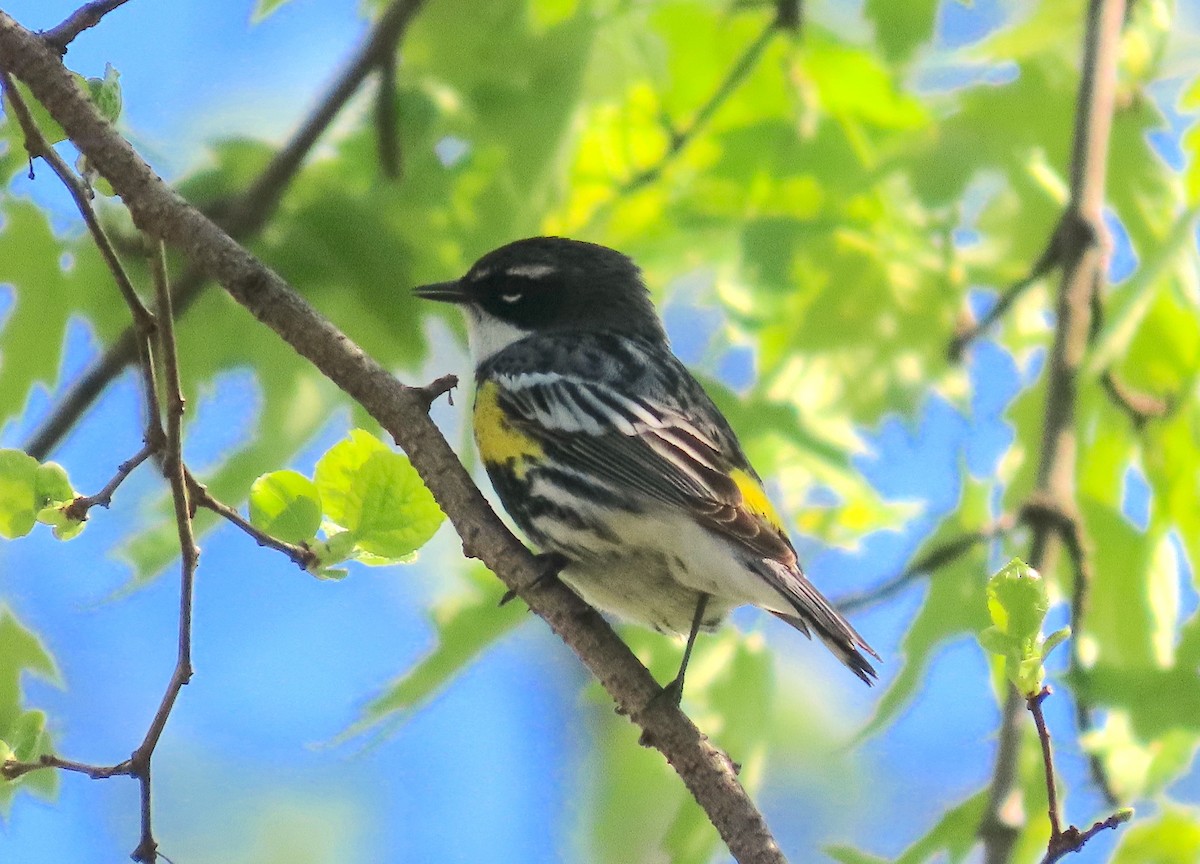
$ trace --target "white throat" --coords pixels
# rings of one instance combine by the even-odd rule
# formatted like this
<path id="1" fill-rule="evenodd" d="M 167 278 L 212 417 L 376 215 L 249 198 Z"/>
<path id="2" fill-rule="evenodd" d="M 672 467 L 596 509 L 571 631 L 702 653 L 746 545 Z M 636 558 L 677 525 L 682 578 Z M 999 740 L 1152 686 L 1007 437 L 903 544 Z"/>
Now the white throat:
<path id="1" fill-rule="evenodd" d="M 464 310 L 466 314 L 469 346 L 474 361 L 478 365 L 510 345 L 530 334 L 473 306 L 466 306 Z"/>

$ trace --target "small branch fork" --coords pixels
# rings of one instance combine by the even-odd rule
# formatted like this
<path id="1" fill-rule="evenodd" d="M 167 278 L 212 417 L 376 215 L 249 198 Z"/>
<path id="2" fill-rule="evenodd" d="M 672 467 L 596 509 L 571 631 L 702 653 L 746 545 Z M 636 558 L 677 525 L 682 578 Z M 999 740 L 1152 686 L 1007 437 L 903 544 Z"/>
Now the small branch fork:
<path id="1" fill-rule="evenodd" d="M 393 0 L 376 22 L 371 32 L 324 97 L 301 124 L 288 142 L 238 198 L 222 208 L 218 221 L 233 238 L 243 241 L 256 235 L 274 213 L 291 182 L 299 172 L 310 150 L 372 71 L 381 69 L 388 54 L 394 54 L 409 25 L 425 0 Z M 63 399 L 27 441 L 23 449 L 36 458 L 45 459 L 109 384 L 138 356 L 136 325 L 121 334 L 71 388 Z M 202 270 L 191 267 L 175 282 L 173 304 L 177 316 L 182 316 L 200 294 L 206 283 Z"/>
<path id="2" fill-rule="evenodd" d="M 84 30 L 97 26 L 108 13 L 125 4 L 129 0 L 94 0 L 79 8 L 60 24 L 40 34 L 47 45 L 54 49 L 61 55 L 65 55 L 70 44 Z"/>
<path id="3" fill-rule="evenodd" d="M 1026 707 L 1033 716 L 1041 745 L 1047 790 L 1048 816 L 1051 828 L 1051 835 L 1047 844 L 1047 851 L 1040 864 L 1052 864 L 1067 854 L 1079 851 L 1093 836 L 1106 829 L 1115 829 L 1131 817 L 1131 810 L 1120 810 L 1105 819 L 1096 822 L 1084 832 L 1072 824 L 1064 830 L 1061 826 L 1051 748 L 1051 737 L 1042 710 L 1042 703 L 1052 692 L 1050 688 L 1044 686 L 1040 691 L 1026 699 Z"/>

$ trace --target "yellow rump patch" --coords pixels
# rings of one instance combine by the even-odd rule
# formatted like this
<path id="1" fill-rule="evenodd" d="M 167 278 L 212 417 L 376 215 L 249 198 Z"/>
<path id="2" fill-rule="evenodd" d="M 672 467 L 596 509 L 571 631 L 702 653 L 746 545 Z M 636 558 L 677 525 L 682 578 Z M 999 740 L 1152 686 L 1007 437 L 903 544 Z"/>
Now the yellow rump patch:
<path id="1" fill-rule="evenodd" d="M 544 451 L 539 442 L 512 426 L 499 404 L 499 386 L 488 380 L 480 386 L 476 395 L 473 416 L 474 433 L 480 454 L 485 463 L 495 464 L 518 463 L 514 468 L 519 474 L 523 474 L 523 462 L 528 457 L 541 457 Z"/>
<path id="2" fill-rule="evenodd" d="M 784 523 L 769 499 L 760 483 L 749 473 L 740 469 L 734 469 L 729 476 L 741 493 L 744 505 L 754 514 L 763 519 L 786 536 L 787 531 Z"/>

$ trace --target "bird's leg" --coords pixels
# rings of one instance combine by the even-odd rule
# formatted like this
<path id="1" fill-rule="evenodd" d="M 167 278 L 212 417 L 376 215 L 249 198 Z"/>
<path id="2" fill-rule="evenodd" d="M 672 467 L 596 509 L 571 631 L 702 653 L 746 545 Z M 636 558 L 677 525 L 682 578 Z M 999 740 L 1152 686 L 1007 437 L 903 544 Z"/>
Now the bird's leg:
<path id="1" fill-rule="evenodd" d="M 700 593 L 698 599 L 680 667 L 676 677 L 664 687 L 658 698 L 669 698 L 678 706 L 681 701 L 685 674 L 697 635 L 702 625 L 703 617 L 710 595 L 706 593 Z"/>
<path id="2" fill-rule="evenodd" d="M 532 587 L 557 577 L 562 570 L 570 561 L 567 557 L 557 552 L 546 552 L 533 555 L 539 575 L 525 587 Z M 499 605 L 504 606 L 517 596 L 517 589 L 508 589 L 500 600 Z"/>

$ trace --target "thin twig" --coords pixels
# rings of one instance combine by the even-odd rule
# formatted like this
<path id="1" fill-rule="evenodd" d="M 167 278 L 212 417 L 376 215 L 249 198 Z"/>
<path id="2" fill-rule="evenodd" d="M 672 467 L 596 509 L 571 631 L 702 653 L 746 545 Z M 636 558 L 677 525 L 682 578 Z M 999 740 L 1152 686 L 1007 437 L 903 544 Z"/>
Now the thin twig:
<path id="1" fill-rule="evenodd" d="M 1135 429 L 1140 430 L 1151 420 L 1168 416 L 1173 406 L 1173 400 L 1140 392 L 1130 387 L 1118 378 L 1115 372 L 1110 369 L 1104 371 L 1101 376 L 1101 383 L 1106 393 L 1114 404 L 1127 416 Z"/>
<path id="2" fill-rule="evenodd" d="M 61 758 L 51 754 L 43 754 L 34 762 L 21 762 L 9 760 L 0 765 L 0 776 L 7 780 L 14 780 L 30 772 L 45 769 L 56 769 L 84 774 L 93 779 L 105 779 L 115 776 L 132 775 L 132 766 L 128 760 L 117 765 L 107 766 L 94 765 Z"/>
<path id="3" fill-rule="evenodd" d="M 97 506 L 108 508 L 111 504 L 112 497 L 116 490 L 132 472 L 137 467 L 159 449 L 157 443 L 147 443 L 130 459 L 120 464 L 115 475 L 101 490 L 93 495 L 77 497 L 63 509 L 64 515 L 76 521 L 85 521 L 91 508 Z"/>
<path id="4" fill-rule="evenodd" d="M 1056 228 L 1043 252 L 1027 273 L 1003 291 L 995 303 L 982 318 L 967 327 L 952 340 L 948 352 L 951 362 L 960 360 L 966 348 L 985 333 L 1007 313 L 1009 309 L 1031 286 L 1050 273 L 1061 263 L 1062 247 L 1060 240 L 1060 230 Z"/>
<path id="5" fill-rule="evenodd" d="M 1027 707 L 1033 716 L 1041 745 L 1047 790 L 1047 804 L 1051 833 L 1050 846 L 1062 835 L 1052 755 L 1050 733 L 1045 721 L 1041 706 L 1043 701 L 1050 695 L 1050 687 L 1043 686 L 1039 692 L 1027 698 Z"/>
<path id="6" fill-rule="evenodd" d="M 49 30 L 41 33 L 43 40 L 61 55 L 65 54 L 69 45 L 82 31 L 97 26 L 108 13 L 125 4 L 129 0 L 93 0 L 78 9 L 60 24 Z"/>
<path id="7" fill-rule="evenodd" d="M 25 146 L 31 160 L 30 179 L 33 179 L 32 160 L 40 157 L 46 162 L 68 190 L 127 304 L 133 313 L 136 325 L 144 329 L 151 327 L 153 318 L 137 293 L 110 240 L 100 224 L 91 202 L 91 196 L 84 183 L 47 141 L 31 115 L 19 91 L 14 85 L 7 72 L 0 68 L 0 81 L 24 134 Z"/>
<path id="8" fill-rule="evenodd" d="M 670 129 L 670 139 L 666 150 L 655 164 L 641 171 L 626 182 L 617 190 L 616 197 L 620 197 L 657 180 L 663 172 L 708 123 L 713 116 L 749 76 L 775 35 L 785 28 L 778 14 L 748 47 L 738 59 L 704 104 L 697 110 L 690 124 L 683 130 Z"/>
<path id="9" fill-rule="evenodd" d="M 395 0 L 378 19 L 371 32 L 326 94 L 289 140 L 240 197 L 223 211 L 217 220 L 232 238 L 244 241 L 257 234 L 273 214 L 311 149 L 365 79 L 378 65 L 380 56 L 393 51 L 424 0 Z M 123 332 L 93 365 L 88 368 L 29 439 L 23 449 L 36 459 L 45 459 L 110 383 L 138 356 L 137 334 L 130 328 Z M 173 305 L 178 317 L 190 309 L 206 284 L 201 270 L 191 266 L 175 284 Z"/>
<path id="10" fill-rule="evenodd" d="M 141 806 L 141 838 L 132 855 L 133 860 L 152 864 L 157 858 L 157 845 L 153 837 L 151 803 L 151 760 L 181 689 L 192 677 L 191 642 L 194 578 L 199 555 L 194 536 L 188 492 L 182 459 L 182 419 L 185 403 L 182 393 L 169 284 L 167 278 L 164 244 L 155 242 L 150 264 L 155 283 L 159 341 L 167 394 L 166 415 L 166 446 L 161 469 L 170 483 L 181 553 L 180 604 L 176 664 L 161 701 L 142 742 L 131 756 L 132 773 L 139 779 Z"/>
<path id="11" fill-rule="evenodd" d="M 261 531 L 246 519 L 235 509 L 218 500 L 185 468 L 185 475 L 189 490 L 190 502 L 193 507 L 203 507 L 223 517 L 254 539 L 259 545 L 273 549 L 282 553 L 292 560 L 297 566 L 306 571 L 317 559 L 316 554 L 305 546 L 287 543 Z"/>
<path id="12" fill-rule="evenodd" d="M 916 579 L 933 573 L 969 552 L 978 545 L 1005 535 L 1013 529 L 1015 520 L 1007 516 L 998 519 L 990 525 L 980 530 L 965 533 L 931 550 L 920 558 L 912 562 L 900 573 L 878 586 L 842 599 L 834 605 L 843 613 L 855 612 L 890 598 Z"/>
<path id="13" fill-rule="evenodd" d="M 1027 708 L 1033 716 L 1041 747 L 1047 792 L 1047 809 L 1051 830 L 1042 864 L 1052 864 L 1067 854 L 1079 851 L 1093 836 L 1105 829 L 1115 829 L 1132 816 L 1132 811 L 1126 810 L 1117 811 L 1105 819 L 1095 823 L 1085 832 L 1071 824 L 1064 830 L 1061 823 L 1052 755 L 1051 736 L 1042 711 L 1042 703 L 1052 692 L 1049 687 L 1043 686 L 1039 692 L 1028 697 L 1026 701 Z"/>
<path id="14" fill-rule="evenodd" d="M 402 172 L 401 140 L 399 136 L 396 73 L 396 52 L 385 52 L 381 57 L 378 72 L 378 84 L 375 103 L 375 124 L 378 155 L 383 175 L 390 180 L 400 179 Z"/>
<path id="15" fill-rule="evenodd" d="M 1079 374 L 1091 337 L 1092 302 L 1106 271 L 1108 248 L 1101 240 L 1109 138 L 1113 119 L 1119 45 L 1126 0 L 1089 0 L 1072 147 L 1069 203 L 1052 240 L 1063 272 L 1056 307 L 1054 339 L 1045 368 L 1046 394 L 1034 497 L 1061 513 L 1074 513 L 1076 458 L 1076 420 Z M 1020 724 L 1014 720 L 1014 708 L 1021 703 L 1014 688 L 1008 688 L 991 787 L 979 834 L 984 846 L 984 864 L 1008 864 L 1021 820 L 1009 819 L 1009 801 L 1020 794 L 1015 765 L 1019 750 Z M 1033 523 L 1030 553 L 1026 560 L 1043 573 L 1052 569 L 1056 541 L 1062 536 L 1049 519 Z"/>
<path id="16" fill-rule="evenodd" d="M 1091 604 L 1092 582 L 1092 565 L 1084 546 L 1084 533 L 1078 512 L 1063 511 L 1050 503 L 1034 501 L 1026 505 L 1026 517 L 1035 520 L 1045 518 L 1061 539 L 1072 567 L 1072 595 L 1070 599 L 1070 630 L 1076 634 L 1081 632 Z M 1094 782 L 1110 806 L 1117 806 L 1118 800 L 1102 756 L 1092 751 L 1087 757 L 1087 766 Z M 1075 695 L 1075 723 L 1081 733 L 1090 731 L 1093 726 L 1091 702 L 1081 693 Z M 1070 642 L 1070 670 L 1077 674 L 1084 673 L 1085 667 L 1079 652 L 1079 639 L 1074 637 Z"/>

